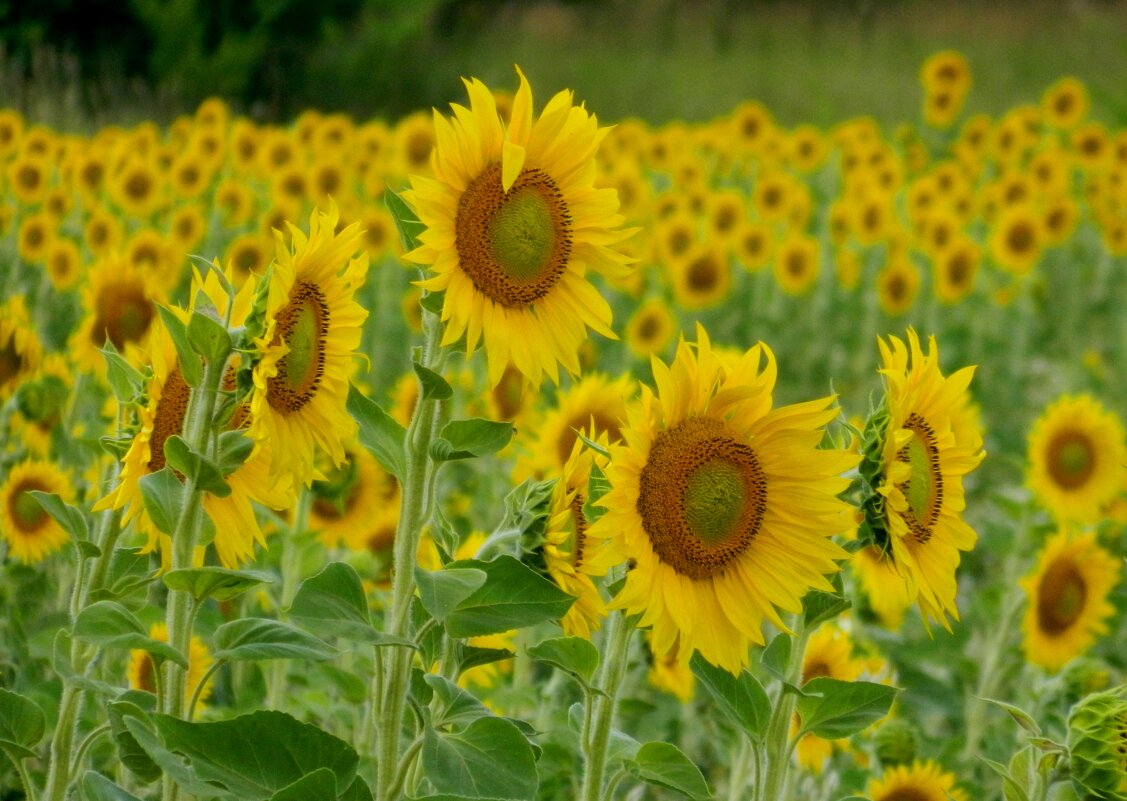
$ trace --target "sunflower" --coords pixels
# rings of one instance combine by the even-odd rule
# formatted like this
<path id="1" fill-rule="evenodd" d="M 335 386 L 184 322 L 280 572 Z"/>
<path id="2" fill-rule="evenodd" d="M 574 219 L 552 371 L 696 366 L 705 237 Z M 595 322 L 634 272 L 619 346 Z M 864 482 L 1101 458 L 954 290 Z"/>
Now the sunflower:
<path id="1" fill-rule="evenodd" d="M 726 299 L 730 291 L 732 279 L 728 253 L 718 245 L 711 242 L 701 242 L 693 246 L 682 259 L 670 265 L 672 275 L 675 300 L 680 307 L 687 310 L 697 310 L 715 306 Z"/>
<path id="2" fill-rule="evenodd" d="M 775 254 L 774 265 L 774 273 L 779 286 L 787 293 L 797 295 L 809 291 L 817 279 L 820 268 L 820 251 L 817 241 L 809 236 L 798 234 L 790 234 L 779 245 Z"/>
<path id="3" fill-rule="evenodd" d="M 853 643 L 847 632 L 832 625 L 823 625 L 809 638 L 803 660 L 801 679 L 802 685 L 816 678 L 825 677 L 851 682 L 860 678 L 867 668 L 865 660 L 853 656 Z M 837 743 L 808 733 L 799 740 L 796 747 L 796 756 L 800 765 L 814 772 L 820 772 L 825 762 L 830 758 Z M 796 714 L 792 730 L 797 731 L 800 727 L 800 720 Z"/>
<path id="4" fill-rule="evenodd" d="M 103 257 L 115 250 L 120 246 L 124 236 L 121 223 L 114 215 L 104 208 L 95 206 L 91 211 L 83 228 L 84 240 L 90 251 L 96 256 Z"/>
<path id="5" fill-rule="evenodd" d="M 337 235 L 334 231 L 339 218 L 334 205 L 328 213 L 316 211 L 311 215 L 309 236 L 291 225 L 292 249 L 284 245 L 281 234 L 277 235 L 278 254 L 270 278 L 266 308 L 267 332 L 257 343 L 261 355 L 253 370 L 254 390 L 250 403 L 250 436 L 260 443 L 287 444 L 275 450 L 270 473 L 290 472 L 296 485 L 307 484 L 313 479 L 315 447 L 323 448 L 337 466 L 345 460 L 344 445 L 354 437 L 358 426 L 345 409 L 353 353 L 359 345 L 366 312 L 353 297 L 366 278 L 368 259 L 363 251 L 358 223 L 349 226 Z"/>
<path id="6" fill-rule="evenodd" d="M 162 296 L 150 279 L 123 258 L 112 256 L 97 262 L 90 271 L 88 281 L 83 291 L 84 319 L 70 341 L 70 347 L 79 365 L 101 376 L 105 374 L 105 363 L 100 350 L 109 340 L 120 353 L 144 346 L 158 317 L 156 304 Z"/>
<path id="7" fill-rule="evenodd" d="M 13 160 L 7 167 L 8 186 L 18 201 L 23 204 L 31 206 L 39 204 L 43 199 L 47 191 L 49 167 L 48 163 L 40 157 L 25 153 Z"/>
<path id="8" fill-rule="evenodd" d="M 366 450 L 349 448 L 346 461 L 342 466 L 324 471 L 324 478 L 312 482 L 313 501 L 310 511 L 310 527 L 315 530 L 327 548 L 336 548 L 342 544 L 353 550 L 367 549 L 377 554 L 387 552 L 393 541 L 399 506 L 399 486 L 395 478 L 383 470 L 375 459 Z"/>
<path id="9" fill-rule="evenodd" d="M 1088 395 L 1062 397 L 1048 407 L 1035 424 L 1029 436 L 1029 484 L 1035 496 L 1058 520 L 1093 524 L 1101 518 L 1101 509 L 1122 493 L 1127 454 L 1122 423 L 1116 414 Z"/>
<path id="10" fill-rule="evenodd" d="M 553 408 L 544 412 L 540 419 L 527 426 L 527 430 L 534 433 L 527 444 L 528 454 L 519 459 L 514 472 L 518 481 L 530 476 L 541 478 L 562 473 L 572 454 L 580 430 L 586 430 L 588 438 L 606 434 L 612 444 L 622 440 L 622 429 L 626 419 L 627 404 L 636 395 L 636 383 L 628 375 L 613 379 L 601 373 L 593 373 L 586 376 L 575 385 L 560 393 Z"/>
<path id="11" fill-rule="evenodd" d="M 773 240 L 770 229 L 763 223 L 745 220 L 737 236 L 734 246 L 737 257 L 741 264 L 749 271 L 757 271 L 766 266 L 772 256 Z"/>
<path id="12" fill-rule="evenodd" d="M 50 247 L 56 236 L 56 222 L 48 213 L 41 211 L 24 217 L 20 224 L 18 235 L 18 252 L 20 259 L 33 264 L 38 264 L 44 261 Z"/>
<path id="13" fill-rule="evenodd" d="M 764 618 L 785 629 L 776 607 L 799 613 L 802 597 L 810 588 L 831 589 L 825 574 L 836 572 L 845 552 L 828 538 L 849 528 L 850 508 L 836 497 L 849 483 L 841 474 L 856 465 L 856 456 L 840 450 L 819 449 L 823 427 L 838 414 L 831 398 L 771 409 L 776 367 L 772 351 L 760 343 L 726 365 L 713 350 L 704 329 L 698 326 L 696 348 L 681 340 L 672 367 L 652 359 L 658 395 L 643 387 L 641 400 L 630 408 L 623 444 L 611 446 L 612 460 L 607 472 L 611 488 L 598 502 L 607 511 L 587 532 L 596 564 L 632 564 L 613 606 L 641 616 L 639 626 L 652 626 L 655 653 L 675 652 L 683 664 L 696 649 L 707 660 L 735 673 L 747 664 L 749 644 L 764 642 L 761 629 Z"/>
<path id="14" fill-rule="evenodd" d="M 39 562 L 62 547 L 68 541 L 68 535 L 29 493 L 35 491 L 58 494 L 65 502 L 73 501 L 73 482 L 49 461 L 29 460 L 13 466 L 0 490 L 0 541 L 6 542 L 8 552 L 14 559 L 26 563 Z"/>
<path id="15" fill-rule="evenodd" d="M 171 214 L 168 226 L 168 239 L 174 249 L 182 253 L 189 253 L 200 243 L 207 229 L 207 225 L 202 205 L 195 203 L 181 205 Z"/>
<path id="16" fill-rule="evenodd" d="M 877 287 L 878 301 L 883 311 L 890 316 L 899 316 L 909 310 L 915 301 L 918 293 L 920 282 L 919 272 L 907 256 L 894 256 L 877 277 Z"/>
<path id="17" fill-rule="evenodd" d="M 139 218 L 146 218 L 153 214 L 164 201 L 164 189 L 161 172 L 157 165 L 144 157 L 133 157 L 117 172 L 113 175 L 109 183 L 109 193 L 111 198 L 126 214 Z"/>
<path id="18" fill-rule="evenodd" d="M 869 779 L 868 796 L 874 801 L 967 801 L 967 794 L 955 785 L 955 775 L 945 771 L 936 763 L 930 760 L 924 763 L 917 760 L 911 765 L 898 765 L 885 771 L 880 779 Z"/>
<path id="19" fill-rule="evenodd" d="M 879 340 L 886 386 L 886 418 L 879 442 L 880 474 L 873 487 L 883 501 L 883 520 L 869 522 L 877 530 L 886 531 L 887 541 L 877 543 L 891 554 L 894 566 L 915 593 L 926 624 L 932 617 L 948 629 L 947 614 L 957 620 L 955 572 L 960 560 L 959 551 L 970 550 L 978 537 L 960 516 L 965 507 L 962 479 L 983 460 L 982 437 L 970 404 L 968 390 L 975 369 L 968 366 L 945 378 L 939 370 L 939 356 L 934 337 L 929 340 L 929 352 L 924 354 L 914 329 L 908 329 L 908 345 L 893 335 L 887 342 Z M 872 418 L 880 428 L 882 414 Z"/>
<path id="20" fill-rule="evenodd" d="M 1029 661 L 1055 672 L 1072 659 L 1088 650 L 1098 637 L 1108 632 L 1107 619 L 1116 612 L 1109 600 L 1110 593 L 1118 581 L 1121 561 L 1099 545 L 1093 532 L 1075 536 L 1063 530 L 1047 541 L 1041 552 L 1036 569 L 1022 582 L 1029 601 L 1023 624 L 1024 638 L 1023 646 Z"/>
<path id="21" fill-rule="evenodd" d="M 663 353 L 677 332 L 678 324 L 667 304 L 659 298 L 652 298 L 641 305 L 627 322 L 626 337 L 628 347 L 635 356 L 642 359 L 648 359 L 651 355 Z"/>
<path id="22" fill-rule="evenodd" d="M 198 684 L 215 662 L 210 650 L 199 637 L 192 636 L 189 644 L 188 667 L 184 689 L 184 701 L 189 703 Z M 127 677 L 130 688 L 156 694 L 159 677 L 149 652 L 138 649 L 131 649 Z M 149 638 L 166 643 L 169 639 L 165 622 L 156 622 L 150 627 Z M 197 711 L 202 707 L 211 694 L 214 680 L 210 677 L 200 692 Z"/>
<path id="23" fill-rule="evenodd" d="M 248 233 L 235 238 L 227 247 L 226 262 L 233 266 L 235 286 L 240 286 L 251 276 L 260 276 L 264 274 L 271 261 L 271 243 L 267 238 L 255 233 Z"/>
<path id="24" fill-rule="evenodd" d="M 72 240 L 62 237 L 54 241 L 48 249 L 45 261 L 46 272 L 55 290 L 61 292 L 65 291 L 76 285 L 80 277 L 81 255 L 77 244 Z"/>
<path id="25" fill-rule="evenodd" d="M 544 372 L 557 381 L 557 362 L 574 375 L 580 371 L 577 352 L 588 327 L 612 339 L 610 306 L 584 275 L 589 268 L 614 276 L 627 273 L 627 258 L 609 248 L 634 232 L 618 228 L 622 222 L 614 190 L 595 188 L 595 151 L 606 132 L 583 107 L 574 106 L 571 92 L 557 93 L 534 122 L 531 89 L 522 73 L 511 124 L 503 128 L 490 90 L 477 79 L 466 81 L 471 109 L 454 105 L 455 119 L 434 115 L 437 143 L 432 161 L 435 179 L 412 177 L 412 189 L 405 196 L 427 228 L 419 237 L 421 245 L 404 258 L 431 267 L 435 275 L 420 283 L 428 291 L 446 291 L 441 318 L 446 324 L 443 345 L 465 336 L 468 354 L 484 336 L 490 380 L 496 384 L 510 359 L 536 385 Z"/>
<path id="26" fill-rule="evenodd" d="M 27 311 L 23 295 L 14 295 L 0 306 L 0 399 L 8 397 L 25 377 L 31 374 L 37 367 L 43 355 L 43 349 Z"/>
<path id="27" fill-rule="evenodd" d="M 879 547 L 870 545 L 862 548 L 854 553 L 851 563 L 869 607 L 883 626 L 894 631 L 898 630 L 902 624 L 904 615 L 915 599 L 910 587 L 897 571 L 890 556 L 882 551 Z"/>
<path id="28" fill-rule="evenodd" d="M 5 108 L 0 110 L 0 160 L 6 160 L 19 149 L 23 137 L 25 122 L 23 116 L 14 109 Z"/>
<path id="29" fill-rule="evenodd" d="M 650 684 L 657 689 L 672 694 L 683 704 L 687 704 L 692 701 L 695 689 L 695 677 L 690 667 L 678 660 L 676 648 L 665 655 L 652 651 L 652 635 L 646 638 L 650 646 L 651 664 L 647 677 Z"/>

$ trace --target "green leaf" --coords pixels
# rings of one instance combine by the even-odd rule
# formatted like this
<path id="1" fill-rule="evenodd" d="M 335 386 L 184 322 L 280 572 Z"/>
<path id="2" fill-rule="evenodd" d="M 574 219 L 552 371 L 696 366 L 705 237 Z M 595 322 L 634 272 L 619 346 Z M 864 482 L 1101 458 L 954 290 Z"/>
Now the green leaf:
<path id="1" fill-rule="evenodd" d="M 814 590 L 807 593 L 803 600 L 804 628 L 812 630 L 823 622 L 833 619 L 847 610 L 851 607 L 851 602 L 844 597 L 841 574 L 836 574 L 832 580 L 836 591 L 832 593 Z"/>
<path id="2" fill-rule="evenodd" d="M 405 429 L 375 402 L 368 398 L 353 385 L 350 385 L 346 408 L 359 425 L 359 441 L 375 457 L 382 467 L 402 481 L 404 471 L 405 449 Z"/>
<path id="3" fill-rule="evenodd" d="M 82 775 L 81 784 L 82 794 L 84 801 L 140 801 L 137 797 L 122 788 L 104 776 L 92 770 L 88 770 Z"/>
<path id="4" fill-rule="evenodd" d="M 168 465 L 160 470 L 143 476 L 138 480 L 145 508 L 156 527 L 165 534 L 172 534 L 181 515 L 185 501 L 184 487 Z"/>
<path id="5" fill-rule="evenodd" d="M 413 367 L 422 387 L 421 399 L 447 400 L 453 396 L 453 390 L 449 383 L 440 375 L 417 362 L 413 362 Z"/>
<path id="6" fill-rule="evenodd" d="M 792 645 L 791 636 L 783 632 L 776 635 L 763 651 L 762 658 L 762 665 L 768 673 L 781 681 L 786 681 L 787 667 L 789 662 Z"/>
<path id="7" fill-rule="evenodd" d="M 515 428 L 510 423 L 479 418 L 471 418 L 462 420 L 452 420 L 443 427 L 439 437 L 431 443 L 430 454 L 435 461 L 447 461 L 485 456 L 499 451 L 508 444 Z"/>
<path id="8" fill-rule="evenodd" d="M 319 768 L 277 792 L 271 797 L 270 801 L 337 801 L 337 787 L 335 774 L 328 768 Z"/>
<path id="9" fill-rule="evenodd" d="M 415 566 L 415 578 L 419 589 L 420 599 L 423 606 L 432 617 L 440 622 L 444 621 L 449 613 L 481 587 L 485 583 L 487 576 L 483 571 L 475 569 L 444 569 L 436 571 L 427 571 Z"/>
<path id="10" fill-rule="evenodd" d="M 404 250 L 410 252 L 418 247 L 418 237 L 425 229 L 424 225 L 401 197 L 389 188 L 385 188 L 384 193 L 385 203 L 396 224 Z"/>
<path id="11" fill-rule="evenodd" d="M 372 792 L 363 778 L 358 776 L 351 785 L 342 793 L 338 796 L 338 801 L 374 801 Z"/>
<path id="12" fill-rule="evenodd" d="M 187 442 L 177 435 L 167 437 L 164 446 L 164 452 L 168 465 L 186 477 L 195 481 L 197 489 L 208 492 L 220 498 L 225 498 L 231 494 L 231 489 L 225 481 L 219 466 L 190 447 Z"/>
<path id="13" fill-rule="evenodd" d="M 152 717 L 156 732 L 149 730 L 134 717 L 126 717 L 127 726 L 151 757 L 189 793 L 213 797 L 218 790 L 246 801 L 265 801 L 309 774 L 326 767 L 334 776 L 337 787 L 348 787 L 355 778 L 359 756 L 350 745 L 317 727 L 276 711 L 259 711 L 230 720 L 210 723 L 192 723 L 161 714 Z"/>
<path id="14" fill-rule="evenodd" d="M 798 713 L 801 720 L 803 733 L 811 733 L 824 739 L 843 739 L 861 731 L 885 716 L 890 708 L 898 689 L 886 685 L 860 681 L 850 682 L 820 676 L 804 684 L 803 691 L 810 693 L 820 693 L 821 697 L 800 696 L 798 700 Z"/>
<path id="15" fill-rule="evenodd" d="M 484 585 L 467 598 L 446 618 L 445 625 L 448 634 L 453 637 L 468 637 L 499 633 L 562 617 L 574 602 L 574 598 L 561 590 L 557 586 L 511 556 L 501 555 L 490 561 L 466 560 L 454 562 L 447 568 L 471 568 L 484 571 L 487 577 Z"/>
<path id="16" fill-rule="evenodd" d="M 188 343 L 194 351 L 209 362 L 221 365 L 232 351 L 232 341 L 229 333 L 223 325 L 205 313 L 195 310 L 189 319 L 187 326 L 187 333 Z"/>
<path id="17" fill-rule="evenodd" d="M 150 555 L 142 552 L 138 546 L 131 548 L 115 548 L 111 557 L 107 580 L 108 594 L 114 597 L 121 597 L 149 584 L 157 575 L 157 571 L 150 568 Z M 92 600 L 100 600 L 100 598 L 94 598 L 92 593 Z"/>
<path id="18" fill-rule="evenodd" d="M 50 515 L 75 541 L 80 543 L 89 541 L 89 529 L 85 514 L 75 506 L 64 502 L 58 494 L 32 490 L 29 494 L 36 500 L 46 513 Z"/>
<path id="19" fill-rule="evenodd" d="M 319 634 L 329 634 L 356 641 L 378 644 L 415 646 L 410 640 L 388 637 L 375 631 L 371 624 L 368 605 L 358 574 L 351 566 L 341 562 L 332 562 L 317 574 L 302 582 L 289 610 L 290 616 L 300 625 Z"/>
<path id="20" fill-rule="evenodd" d="M 221 432 L 218 437 L 218 450 L 217 465 L 223 477 L 227 477 L 241 466 L 249 457 L 255 446 L 254 440 L 245 435 L 243 430 Z"/>
<path id="21" fill-rule="evenodd" d="M 301 659 L 317 661 L 331 659 L 338 655 L 337 651 L 316 637 L 280 621 L 262 618 L 240 618 L 221 625 L 215 632 L 216 658 L 228 661 L 250 661 L 274 659 Z"/>
<path id="22" fill-rule="evenodd" d="M 112 391 L 118 402 L 124 404 L 129 403 L 142 394 L 144 385 L 144 376 L 117 351 L 111 340 L 107 339 L 101 350 L 102 354 L 107 366 L 106 377 Z"/>
<path id="23" fill-rule="evenodd" d="M 527 648 L 528 655 L 534 659 L 550 664 L 574 676 L 585 686 L 589 686 L 601 661 L 598 649 L 586 638 L 575 636 L 566 636 L 547 639 Z"/>
<path id="24" fill-rule="evenodd" d="M 515 652 L 508 649 L 485 648 L 476 646 L 472 646 L 463 641 L 457 641 L 455 651 L 459 674 L 463 673 L 471 668 L 510 659 L 515 656 Z"/>
<path id="25" fill-rule="evenodd" d="M 675 746 L 664 742 L 649 742 L 642 745 L 635 757 L 625 762 L 625 766 L 628 772 L 646 782 L 670 789 L 694 799 L 709 799 L 713 795 L 698 767 Z"/>
<path id="26" fill-rule="evenodd" d="M 533 751 L 525 737 L 513 723 L 498 717 L 482 717 L 473 721 L 462 731 L 455 733 L 440 733 L 430 727 L 426 730 L 422 752 L 422 762 L 425 775 L 437 792 L 477 799 L 510 799 L 518 801 L 533 801 L 537 795 L 538 781 Z"/>
<path id="27" fill-rule="evenodd" d="M 1041 728 L 1029 713 L 1014 705 L 999 700 L 988 698 L 981 698 L 980 700 L 993 705 L 1003 710 L 1009 714 L 1019 726 L 1032 735 L 1037 736 L 1041 734 Z"/>
<path id="28" fill-rule="evenodd" d="M 124 693 L 106 706 L 112 735 L 117 748 L 118 757 L 125 768 L 144 783 L 152 783 L 162 776 L 161 769 L 149 756 L 126 726 L 125 721 L 126 716 L 144 721 L 151 729 L 150 713 L 155 710 L 156 702 L 155 696 L 144 691 L 132 690 Z"/>
<path id="29" fill-rule="evenodd" d="M 692 671 L 723 714 L 754 741 L 759 743 L 763 739 L 771 716 L 772 708 L 767 694 L 757 679 L 745 670 L 736 676 L 711 664 L 696 652 L 690 662 Z"/>
<path id="30" fill-rule="evenodd" d="M 493 715 L 488 708 L 469 692 L 459 687 L 442 676 L 428 673 L 423 675 L 423 679 L 432 690 L 434 695 L 440 701 L 434 717 L 436 727 L 449 725 L 456 726 L 469 723 L 479 718 Z"/>
<path id="31" fill-rule="evenodd" d="M 148 637 L 144 627 L 130 611 L 118 603 L 106 600 L 94 603 L 81 611 L 75 622 L 73 634 L 74 638 L 106 647 L 140 649 L 149 653 L 158 665 L 167 658 L 187 669 L 187 659 L 169 644 Z"/>
<path id="32" fill-rule="evenodd" d="M 46 721 L 44 713 L 35 702 L 15 692 L 0 688 L 0 750 L 7 752 L 14 762 L 24 758 L 32 758 L 37 756 L 32 749 L 39 743 L 45 733 Z"/>
<path id="33" fill-rule="evenodd" d="M 441 315 L 445 299 L 445 291 L 434 292 L 430 291 L 422 294 L 419 301 L 423 309 L 436 315 Z"/>
<path id="34" fill-rule="evenodd" d="M 161 577 L 164 584 L 171 590 L 187 592 L 198 602 L 210 597 L 220 601 L 229 600 L 260 584 L 274 582 L 274 577 L 267 573 L 256 571 L 240 571 L 218 567 L 201 567 L 180 569 L 167 572 Z"/>
<path id="35" fill-rule="evenodd" d="M 199 357 L 189 343 L 187 328 L 183 320 L 167 307 L 158 303 L 157 308 L 160 317 L 173 341 L 178 357 L 178 366 L 185 381 L 190 387 L 198 387 L 202 380 L 202 364 Z"/>

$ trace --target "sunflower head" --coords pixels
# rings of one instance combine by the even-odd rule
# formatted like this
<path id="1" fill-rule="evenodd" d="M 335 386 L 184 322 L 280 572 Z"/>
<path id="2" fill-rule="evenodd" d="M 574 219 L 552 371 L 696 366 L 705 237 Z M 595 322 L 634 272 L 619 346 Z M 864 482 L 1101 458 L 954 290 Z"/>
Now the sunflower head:
<path id="1" fill-rule="evenodd" d="M 1121 686 L 1114 689 L 1090 695 L 1075 706 L 1070 713 L 1068 723 L 1069 767 L 1074 786 L 1079 794 L 1109 801 L 1127 801 L 1127 686 Z"/>
<path id="2" fill-rule="evenodd" d="M 916 760 L 909 765 L 905 764 L 898 765 L 884 771 L 880 779 L 870 779 L 867 796 L 874 801 L 966 801 L 967 797 L 965 792 L 955 786 L 955 777 L 952 773 L 944 771 L 938 764 L 930 760 L 923 762 Z"/>
<path id="3" fill-rule="evenodd" d="M 31 492 L 57 493 L 65 502 L 73 499 L 73 483 L 51 462 L 33 460 L 18 464 L 11 469 L 6 480 L 0 487 L 0 541 L 4 541 L 11 556 L 18 561 L 26 563 L 39 562 L 62 547 L 68 539 L 67 534 L 39 503 Z"/>
<path id="4" fill-rule="evenodd" d="M 874 744 L 877 757 L 884 768 L 900 765 L 907 765 L 916 759 L 919 748 L 919 735 L 916 726 L 902 718 L 892 718 L 883 723 L 874 733 Z"/>

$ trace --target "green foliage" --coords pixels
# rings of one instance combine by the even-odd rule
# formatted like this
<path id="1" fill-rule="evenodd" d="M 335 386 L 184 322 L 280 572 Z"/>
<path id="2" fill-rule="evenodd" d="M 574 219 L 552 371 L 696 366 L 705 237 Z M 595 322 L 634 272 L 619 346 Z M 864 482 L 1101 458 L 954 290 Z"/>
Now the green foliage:
<path id="1" fill-rule="evenodd" d="M 183 511 L 186 500 L 184 487 L 169 465 L 160 470 L 143 476 L 138 481 L 145 508 L 154 524 L 161 532 L 171 535 Z"/>
<path id="2" fill-rule="evenodd" d="M 728 720 L 755 742 L 762 741 L 771 717 L 771 703 L 764 689 L 757 679 L 745 670 L 736 676 L 708 662 L 695 652 L 690 663 L 692 671 L 720 711 Z"/>
<path id="3" fill-rule="evenodd" d="M 45 716 L 41 708 L 33 701 L 19 694 L 0 687 L 0 748 L 14 761 L 37 756 L 32 749 L 37 745 L 44 735 L 46 724 Z"/>
<path id="4" fill-rule="evenodd" d="M 806 683 L 802 688 L 805 694 L 798 699 L 798 712 L 801 722 L 801 733 L 811 733 L 824 739 L 841 739 L 860 732 L 886 715 L 899 690 L 895 687 L 863 681 L 848 682 L 826 677 L 818 677 Z"/>
<path id="5" fill-rule="evenodd" d="M 475 418 L 451 421 L 444 426 L 438 438 L 431 443 L 430 456 L 437 461 L 447 461 L 479 457 L 495 453 L 505 447 L 511 439 L 514 430 L 511 423 Z"/>
<path id="6" fill-rule="evenodd" d="M 97 548 L 89 540 L 89 530 L 86 516 L 81 510 L 74 506 L 66 503 L 55 493 L 46 493 L 39 491 L 31 491 L 31 495 L 50 516 L 78 543 L 85 542 L 97 552 Z"/>
<path id="7" fill-rule="evenodd" d="M 228 497 L 231 493 L 231 489 L 224 479 L 223 473 L 219 466 L 190 446 L 179 435 L 172 435 L 165 440 L 164 451 L 168 466 L 193 482 L 198 490 L 208 492 L 220 498 Z"/>
<path id="8" fill-rule="evenodd" d="M 712 793 L 698 767 L 691 761 L 673 744 L 662 742 L 649 742 L 642 745 L 635 756 L 625 762 L 626 769 L 633 775 L 646 782 L 673 790 L 692 799 L 708 799 L 712 797 Z"/>
<path id="9" fill-rule="evenodd" d="M 162 771 L 141 746 L 126 725 L 126 719 L 130 717 L 145 721 L 149 721 L 149 715 L 155 710 L 156 697 L 146 692 L 132 690 L 124 693 L 106 706 L 112 735 L 121 764 L 135 777 L 144 783 L 152 783 L 161 777 Z"/>
<path id="10" fill-rule="evenodd" d="M 80 785 L 84 801 L 140 801 L 137 797 L 115 784 L 107 778 L 93 771 L 86 771 L 82 777 Z"/>
<path id="11" fill-rule="evenodd" d="M 464 560 L 451 563 L 449 567 L 480 570 L 486 574 L 485 583 L 459 604 L 446 618 L 445 627 L 451 637 L 468 637 L 499 633 L 518 628 L 524 628 L 548 620 L 558 620 L 574 602 L 574 598 L 511 556 L 503 555 L 486 562 L 475 560 Z"/>
<path id="12" fill-rule="evenodd" d="M 418 247 L 418 237 L 425 229 L 415 213 L 394 190 L 387 188 L 384 192 L 385 203 L 395 222 L 403 248 L 407 253 Z"/>
<path id="13" fill-rule="evenodd" d="M 277 659 L 299 659 L 319 661 L 331 659 L 338 655 L 337 651 L 315 637 L 280 621 L 260 618 L 241 618 L 224 624 L 217 629 L 214 636 L 216 649 L 214 656 L 217 660 L 232 661 L 247 661 Z"/>
<path id="14" fill-rule="evenodd" d="M 198 602 L 210 597 L 220 601 L 229 600 L 260 584 L 273 582 L 273 577 L 269 574 L 257 571 L 240 571 L 218 567 L 200 567 L 168 571 L 161 576 L 163 582 L 169 589 L 187 592 Z"/>
<path id="15" fill-rule="evenodd" d="M 104 647 L 124 649 L 140 649 L 148 652 L 157 666 L 167 658 L 187 669 L 187 659 L 169 644 L 149 637 L 145 628 L 129 610 L 116 602 L 105 600 L 91 604 L 82 610 L 75 621 L 73 635 L 75 639 L 90 642 Z"/>
<path id="16" fill-rule="evenodd" d="M 487 579 L 486 573 L 480 570 L 469 568 L 448 568 L 438 571 L 428 571 L 415 567 L 415 577 L 422 605 L 433 618 L 441 622 L 455 609 L 481 587 Z"/>
<path id="17" fill-rule="evenodd" d="M 534 755 L 526 738 L 514 724 L 506 720 L 492 716 L 476 718 L 459 732 L 440 732 L 432 728 L 426 730 L 422 754 L 422 763 L 427 779 L 437 792 L 469 799 L 510 799 L 514 801 L 535 801 L 538 784 Z"/>
<path id="18" fill-rule="evenodd" d="M 107 339 L 101 350 L 104 359 L 107 367 L 107 380 L 114 395 L 118 402 L 124 404 L 131 403 L 143 395 L 144 389 L 144 378 L 138 370 L 119 354 L 111 341 Z"/>
<path id="19" fill-rule="evenodd" d="M 188 343 L 195 352 L 206 361 L 220 365 L 224 363 L 231 352 L 233 345 L 230 335 L 224 326 L 207 314 L 197 309 L 190 317 L 186 328 Z"/>
<path id="20" fill-rule="evenodd" d="M 202 381 L 203 373 L 202 363 L 199 356 L 189 342 L 187 326 L 183 320 L 167 306 L 157 305 L 158 313 L 174 344 L 178 356 L 177 365 L 186 383 L 191 387 L 198 387 Z"/>
<path id="21" fill-rule="evenodd" d="M 453 390 L 449 383 L 439 374 L 427 368 L 416 361 L 412 365 L 422 387 L 421 399 L 446 400 L 453 397 Z"/>
<path id="22" fill-rule="evenodd" d="M 380 405 L 368 398 L 351 384 L 347 400 L 346 408 L 359 425 L 359 441 L 377 460 L 385 470 L 402 480 L 405 467 L 405 429 L 385 412 Z"/>
<path id="23" fill-rule="evenodd" d="M 576 678 L 585 687 L 591 685 L 600 662 L 599 650 L 586 638 L 575 636 L 566 636 L 547 639 L 527 648 L 528 655 L 534 659 L 553 665 Z"/>

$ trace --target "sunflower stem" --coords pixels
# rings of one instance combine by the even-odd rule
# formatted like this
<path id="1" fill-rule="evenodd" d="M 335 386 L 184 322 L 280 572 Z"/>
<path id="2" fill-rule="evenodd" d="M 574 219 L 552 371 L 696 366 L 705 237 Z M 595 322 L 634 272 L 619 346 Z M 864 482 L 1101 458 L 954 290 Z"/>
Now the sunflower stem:
<path id="1" fill-rule="evenodd" d="M 581 740 L 584 763 L 583 783 L 580 798 L 584 801 L 602 801 L 610 796 L 604 793 L 603 786 L 611 730 L 617 706 L 617 696 L 627 667 L 630 641 L 634 628 L 634 621 L 626 619 L 620 610 L 610 613 L 607 622 L 604 659 L 595 682 L 595 689 L 603 693 L 587 692 L 584 710 L 584 728 L 589 734 Z"/>
<path id="2" fill-rule="evenodd" d="M 798 696 L 780 685 L 779 695 L 774 707 L 765 738 L 766 762 L 761 776 L 760 801 L 784 801 L 791 758 L 791 744 L 789 732 Z M 808 639 L 810 632 L 806 627 L 800 613 L 792 623 L 795 632 L 785 675 L 786 684 L 796 687 L 800 683 L 803 663 Z"/>
<path id="3" fill-rule="evenodd" d="M 394 546 L 392 598 L 385 621 L 385 632 L 399 638 L 407 634 L 411 602 L 415 591 L 414 571 L 420 538 L 432 512 L 435 465 L 429 454 L 431 443 L 435 438 L 441 407 L 435 398 L 426 398 L 420 381 L 419 398 L 405 436 L 405 467 L 402 483 L 401 505 Z M 395 787 L 412 652 L 401 648 L 387 648 L 376 658 L 382 660 L 385 679 L 379 705 L 376 801 L 391 801 L 400 790 Z M 434 313 L 423 311 L 425 337 L 422 358 L 423 366 L 439 373 L 446 356 L 440 345 L 441 323 Z"/>

